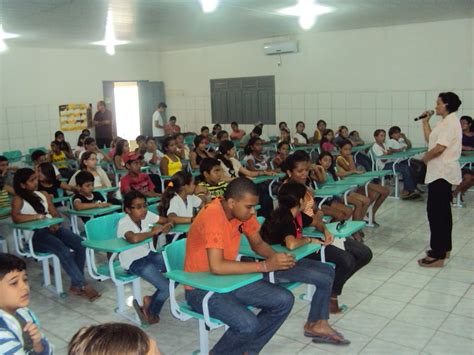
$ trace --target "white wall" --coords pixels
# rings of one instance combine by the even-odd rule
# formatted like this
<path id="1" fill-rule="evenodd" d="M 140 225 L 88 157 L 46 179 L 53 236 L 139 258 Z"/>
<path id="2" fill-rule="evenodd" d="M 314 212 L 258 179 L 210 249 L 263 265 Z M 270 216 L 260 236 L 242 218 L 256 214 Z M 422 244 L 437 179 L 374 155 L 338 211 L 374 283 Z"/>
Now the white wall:
<path id="1" fill-rule="evenodd" d="M 347 31 L 307 34 L 293 38 L 299 40 L 300 53 L 282 55 L 282 66 L 277 65 L 278 57 L 263 55 L 262 44 L 270 40 L 263 40 L 179 51 L 160 53 L 162 78 L 165 82 L 168 112 L 177 116 L 180 123 L 187 130 L 197 130 L 200 126 L 211 122 L 210 101 L 210 79 L 264 75 L 276 75 L 276 101 L 277 121 L 285 120 L 293 126 L 299 120 L 305 120 L 308 133 L 313 133 L 317 119 L 325 119 L 332 128 L 345 123 L 352 129 L 359 129 L 366 139 L 370 139 L 375 128 L 387 128 L 393 124 L 400 125 L 418 145 L 423 142 L 419 124 L 411 120 L 425 109 L 434 107 L 434 102 L 439 91 L 452 90 L 458 93 L 464 103 L 462 109 L 467 114 L 474 114 L 474 51 L 473 47 L 474 19 L 461 20 Z M 277 134 L 274 126 L 267 128 L 269 134 Z"/>
<path id="2" fill-rule="evenodd" d="M 11 48 L 8 52 L 0 55 L 0 151 L 15 149 L 25 150 L 30 147 L 49 146 L 55 131 L 59 129 L 59 120 L 58 105 L 70 103 L 92 103 L 95 111 L 95 103 L 103 97 L 102 80 L 157 80 L 159 73 L 159 58 L 157 52 L 133 52 L 117 50 L 117 54 L 113 57 L 106 55 L 102 48 L 86 50 L 72 50 L 29 48 Z M 67 132 L 66 137 L 75 145 L 77 141 L 78 132 Z"/>

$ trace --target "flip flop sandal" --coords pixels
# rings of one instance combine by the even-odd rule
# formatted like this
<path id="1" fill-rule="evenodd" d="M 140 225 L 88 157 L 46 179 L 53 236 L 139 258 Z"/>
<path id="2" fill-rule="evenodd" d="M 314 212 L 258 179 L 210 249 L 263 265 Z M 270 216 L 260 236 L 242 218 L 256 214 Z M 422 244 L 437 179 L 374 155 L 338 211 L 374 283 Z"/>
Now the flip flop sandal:
<path id="1" fill-rule="evenodd" d="M 142 307 L 139 305 L 137 300 L 135 298 L 133 301 L 133 306 L 143 326 L 144 325 L 149 325 L 149 323 L 147 318 L 143 311 Z"/>
<path id="2" fill-rule="evenodd" d="M 336 333 L 335 333 L 331 335 L 326 335 L 314 336 L 312 337 L 312 341 L 313 343 L 322 344 L 330 344 L 340 346 L 346 346 L 352 343 L 348 340 L 342 337 L 339 340 L 340 335 Z"/>

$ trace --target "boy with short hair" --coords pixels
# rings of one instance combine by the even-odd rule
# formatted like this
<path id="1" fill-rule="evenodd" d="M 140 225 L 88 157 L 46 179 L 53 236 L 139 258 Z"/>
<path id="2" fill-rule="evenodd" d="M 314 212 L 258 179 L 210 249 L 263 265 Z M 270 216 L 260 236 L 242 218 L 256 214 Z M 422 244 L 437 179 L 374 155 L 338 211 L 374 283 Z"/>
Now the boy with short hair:
<path id="1" fill-rule="evenodd" d="M 153 239 L 150 243 L 140 245 L 132 249 L 127 250 L 119 254 L 119 260 L 122 267 L 130 273 L 139 276 L 154 285 L 157 290 L 152 296 L 144 296 L 142 307 L 135 298 L 133 305 L 143 324 L 154 324 L 159 322 L 159 314 L 165 302 L 169 298 L 168 281 L 162 274 L 166 269 L 162 253 L 156 251 L 153 245 Z M 154 238 L 160 234 L 167 234 L 173 225 L 172 223 L 168 223 L 168 219 L 159 216 L 147 210 L 146 198 L 142 193 L 133 190 L 124 195 L 124 210 L 126 214 L 118 223 L 117 236 L 125 239 L 130 243 L 139 243 L 150 238 Z"/>
<path id="2" fill-rule="evenodd" d="M 145 153 L 143 154 L 144 158 L 144 161 L 148 164 L 159 165 L 160 160 L 163 158 L 164 154 L 159 150 L 157 148 L 155 140 L 153 137 L 148 137 L 145 142 Z"/>
<path id="3" fill-rule="evenodd" d="M 38 173 L 38 168 L 40 164 L 45 163 L 51 163 L 51 161 L 49 155 L 45 152 L 41 150 L 36 150 L 31 154 L 31 158 L 33 169 L 34 170 Z M 53 166 L 57 180 L 61 178 L 61 175 L 59 170 L 54 164 Z"/>
<path id="4" fill-rule="evenodd" d="M 96 208 L 103 208 L 111 206 L 112 204 L 107 202 L 102 194 L 94 190 L 94 176 L 90 172 L 86 171 L 80 171 L 76 176 L 76 182 L 79 189 L 78 193 L 73 196 L 72 201 L 74 209 L 79 211 L 84 210 Z M 81 217 L 84 223 L 90 219 L 87 217 Z"/>
<path id="5" fill-rule="evenodd" d="M 53 354 L 53 347 L 39 330 L 39 324 L 37 318 L 28 307 L 29 303 L 29 289 L 28 280 L 26 274 L 26 264 L 22 259 L 10 254 L 0 253 L 0 354 L 38 354 L 45 355 Z"/>
<path id="6" fill-rule="evenodd" d="M 228 184 L 223 178 L 223 171 L 219 160 L 214 158 L 204 158 L 200 164 L 200 171 L 202 176 L 204 180 L 199 183 L 199 186 L 205 187 L 213 199 L 224 195 Z M 197 194 L 199 196 L 202 194 Z"/>
<path id="7" fill-rule="evenodd" d="M 128 174 L 121 178 L 120 183 L 120 187 L 122 194 L 127 193 L 133 190 L 141 192 L 144 195 L 148 197 L 155 197 L 161 195 L 155 191 L 155 186 L 151 180 L 149 175 L 141 172 L 143 157 L 135 153 L 130 153 L 127 158 L 125 165 L 126 169 L 128 170 Z"/>
<path id="8" fill-rule="evenodd" d="M 393 151 L 391 152 L 399 152 L 404 151 L 408 149 L 411 149 L 412 145 L 410 140 L 407 138 L 405 134 L 401 132 L 401 128 L 397 126 L 394 126 L 390 128 L 388 133 L 390 138 L 387 143 L 387 147 Z"/>
<path id="9" fill-rule="evenodd" d="M 0 156 L 0 178 L 2 178 L 5 191 L 12 195 L 14 194 L 13 187 L 13 179 L 14 173 L 9 165 L 9 160 L 4 156 Z"/>
<path id="10" fill-rule="evenodd" d="M 140 135 L 136 137 L 136 142 L 138 147 L 135 149 L 135 153 L 142 155 L 144 155 L 146 151 L 146 141 L 147 137 L 143 135 Z"/>

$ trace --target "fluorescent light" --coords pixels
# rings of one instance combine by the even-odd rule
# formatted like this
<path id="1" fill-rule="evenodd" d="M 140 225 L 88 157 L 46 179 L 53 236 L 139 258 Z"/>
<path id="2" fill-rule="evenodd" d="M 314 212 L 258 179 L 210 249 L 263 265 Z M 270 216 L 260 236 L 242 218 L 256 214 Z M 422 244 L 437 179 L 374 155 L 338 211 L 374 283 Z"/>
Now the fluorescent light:
<path id="1" fill-rule="evenodd" d="M 284 8 L 276 11 L 283 15 L 299 17 L 299 23 L 302 29 L 307 30 L 313 27 L 319 15 L 323 15 L 334 11 L 334 8 L 327 6 L 315 4 L 314 0 L 298 0 L 298 2 L 295 6 Z"/>
<path id="2" fill-rule="evenodd" d="M 0 52 L 3 52 L 7 50 L 8 48 L 8 47 L 5 41 L 6 39 L 10 39 L 19 37 L 19 35 L 17 34 L 9 33 L 4 31 L 3 28 L 3 24 L 0 24 Z"/>
<path id="3" fill-rule="evenodd" d="M 106 46 L 106 53 L 112 56 L 115 55 L 115 46 L 121 45 L 129 43 L 129 41 L 119 40 L 116 39 L 115 33 L 113 25 L 113 13 L 111 9 L 109 9 L 107 15 L 106 26 L 105 37 L 103 41 L 92 42 L 92 44 L 97 45 Z"/>
<path id="4" fill-rule="evenodd" d="M 219 0 L 200 0 L 201 6 L 204 13 L 210 13 L 214 12 L 217 8 L 219 4 Z"/>

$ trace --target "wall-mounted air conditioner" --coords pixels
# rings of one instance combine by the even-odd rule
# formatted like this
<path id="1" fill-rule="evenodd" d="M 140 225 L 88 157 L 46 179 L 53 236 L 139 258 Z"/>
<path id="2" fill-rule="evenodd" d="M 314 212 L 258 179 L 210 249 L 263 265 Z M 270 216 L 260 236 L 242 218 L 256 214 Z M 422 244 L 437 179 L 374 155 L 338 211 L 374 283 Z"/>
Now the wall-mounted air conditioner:
<path id="1" fill-rule="evenodd" d="M 298 42 L 296 41 L 288 41 L 286 42 L 276 42 L 264 44 L 263 50 L 266 55 L 270 55 L 288 53 L 297 53 L 298 51 Z"/>

